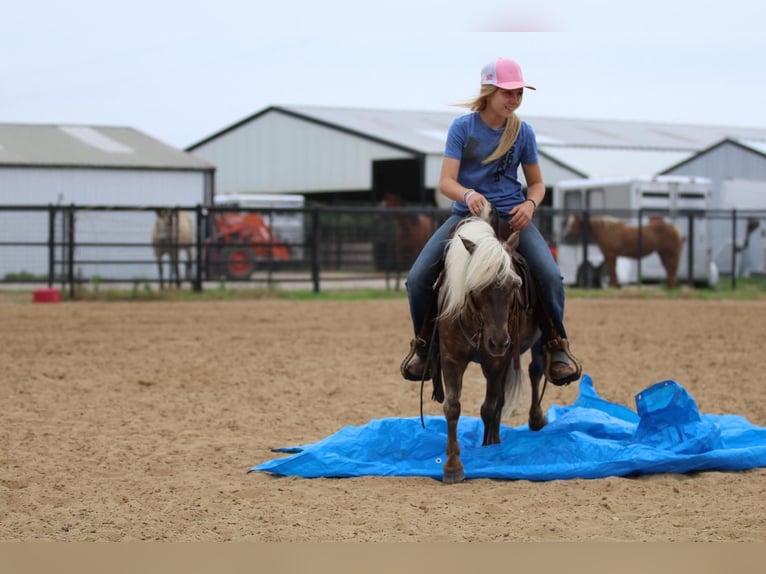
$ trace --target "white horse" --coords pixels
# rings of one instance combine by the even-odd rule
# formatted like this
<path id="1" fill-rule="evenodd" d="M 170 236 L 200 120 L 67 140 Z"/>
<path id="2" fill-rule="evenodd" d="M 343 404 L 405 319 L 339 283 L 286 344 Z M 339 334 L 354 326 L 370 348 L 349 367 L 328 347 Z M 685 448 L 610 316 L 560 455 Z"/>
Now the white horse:
<path id="1" fill-rule="evenodd" d="M 188 279 L 190 275 L 192 256 L 192 247 L 194 243 L 194 230 L 192 220 L 188 213 L 168 208 L 156 210 L 157 217 L 152 230 L 152 243 L 159 273 L 160 289 L 164 288 L 163 268 L 162 259 L 167 252 L 170 256 L 169 285 L 175 280 L 176 287 L 181 287 L 181 278 L 179 274 L 179 252 L 183 250 L 186 254 L 186 278 Z"/>

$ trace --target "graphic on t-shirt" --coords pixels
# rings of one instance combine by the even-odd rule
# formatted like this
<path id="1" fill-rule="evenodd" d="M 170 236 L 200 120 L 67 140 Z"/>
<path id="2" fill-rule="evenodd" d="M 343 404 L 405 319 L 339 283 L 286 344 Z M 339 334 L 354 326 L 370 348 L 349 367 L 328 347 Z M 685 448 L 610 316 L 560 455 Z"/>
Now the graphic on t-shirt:
<path id="1" fill-rule="evenodd" d="M 494 181 L 498 182 L 502 176 L 508 169 L 512 165 L 515 148 L 515 143 L 506 154 L 499 160 L 498 160 L 496 169 L 494 173 Z"/>
<path id="2" fill-rule="evenodd" d="M 473 137 L 469 137 L 465 146 L 464 153 L 465 160 L 471 162 L 476 162 L 481 161 L 476 152 L 479 146 L 479 141 Z"/>

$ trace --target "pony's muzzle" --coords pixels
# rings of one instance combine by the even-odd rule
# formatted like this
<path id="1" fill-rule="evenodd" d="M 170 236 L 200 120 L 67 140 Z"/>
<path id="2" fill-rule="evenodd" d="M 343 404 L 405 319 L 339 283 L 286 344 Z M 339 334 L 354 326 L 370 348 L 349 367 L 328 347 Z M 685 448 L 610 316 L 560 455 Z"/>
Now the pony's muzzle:
<path id="1" fill-rule="evenodd" d="M 488 354 L 494 357 L 499 357 L 506 354 L 510 347 L 511 341 L 510 336 L 507 334 L 499 334 L 485 337 L 485 347 Z"/>

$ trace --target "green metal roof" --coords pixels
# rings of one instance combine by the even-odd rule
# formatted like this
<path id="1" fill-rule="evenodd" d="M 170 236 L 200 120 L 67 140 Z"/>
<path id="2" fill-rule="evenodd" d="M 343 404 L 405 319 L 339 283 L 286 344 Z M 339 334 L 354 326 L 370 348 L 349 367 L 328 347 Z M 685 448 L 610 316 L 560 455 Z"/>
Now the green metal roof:
<path id="1" fill-rule="evenodd" d="M 214 165 L 185 151 L 175 148 L 133 128 L 125 127 L 66 125 L 0 124 L 0 166 L 29 167 L 70 167 L 104 169 L 122 168 L 164 170 L 205 171 L 214 170 Z"/>

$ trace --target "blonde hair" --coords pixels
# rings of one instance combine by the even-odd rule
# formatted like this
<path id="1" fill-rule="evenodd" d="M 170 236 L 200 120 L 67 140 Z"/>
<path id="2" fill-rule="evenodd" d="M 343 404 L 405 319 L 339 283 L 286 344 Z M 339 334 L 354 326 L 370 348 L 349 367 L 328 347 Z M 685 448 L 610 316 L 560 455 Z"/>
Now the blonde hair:
<path id="1" fill-rule="evenodd" d="M 517 138 L 521 128 L 521 119 L 514 113 L 506 122 L 504 130 L 500 140 L 494 151 L 486 158 L 482 162 L 483 166 L 504 156 L 511 148 L 514 144 Z M 479 95 L 474 99 L 461 105 L 475 111 L 482 112 L 486 107 L 487 101 L 498 89 L 495 85 L 482 85 Z"/>

